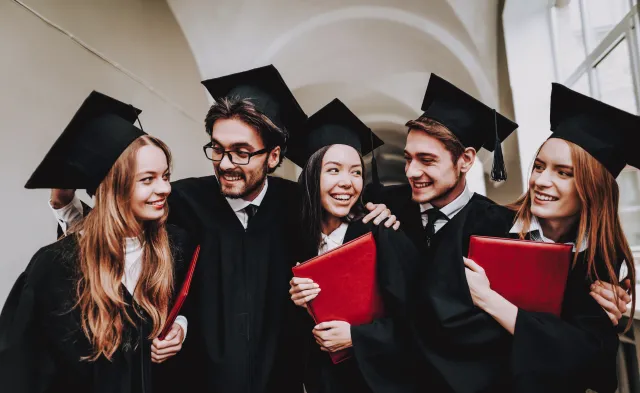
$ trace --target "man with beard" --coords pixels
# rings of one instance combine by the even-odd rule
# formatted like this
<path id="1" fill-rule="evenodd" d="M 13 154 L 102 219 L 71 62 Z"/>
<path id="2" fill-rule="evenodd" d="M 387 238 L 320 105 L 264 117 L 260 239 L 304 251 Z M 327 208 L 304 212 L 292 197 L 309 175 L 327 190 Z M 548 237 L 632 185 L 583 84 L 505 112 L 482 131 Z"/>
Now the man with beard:
<path id="1" fill-rule="evenodd" d="M 170 209 L 169 222 L 186 229 L 195 243 L 202 245 L 189 296 L 182 311 L 189 320 L 189 336 L 182 351 L 172 362 L 177 371 L 170 376 L 178 385 L 172 391 L 197 391 L 223 393 L 302 392 L 303 363 L 300 354 L 309 333 L 298 324 L 307 318 L 289 299 L 289 282 L 292 267 L 298 260 L 297 221 L 300 213 L 297 183 L 267 175 L 275 170 L 283 160 L 287 141 L 287 130 L 303 129 L 307 118 L 275 67 L 269 66 L 205 81 L 204 85 L 216 100 L 205 118 L 205 129 L 211 140 L 203 148 L 204 154 L 213 164 L 214 176 L 184 179 L 172 183 L 172 192 L 168 201 Z M 385 206 L 378 206 L 371 214 L 379 222 L 391 214 Z M 162 343 L 155 341 L 155 349 L 161 356 L 164 351 Z M 52 204 L 74 207 L 74 203 L 59 203 L 53 195 Z M 170 391 L 168 384 L 160 387 L 163 391 Z M 387 220 L 386 225 L 392 225 L 394 220 Z"/>

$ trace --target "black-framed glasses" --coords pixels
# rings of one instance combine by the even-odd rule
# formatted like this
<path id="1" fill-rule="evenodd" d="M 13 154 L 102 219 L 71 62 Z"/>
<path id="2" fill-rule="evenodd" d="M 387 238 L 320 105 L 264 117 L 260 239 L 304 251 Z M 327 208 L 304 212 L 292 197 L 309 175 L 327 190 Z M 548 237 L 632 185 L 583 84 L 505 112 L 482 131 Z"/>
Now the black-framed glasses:
<path id="1" fill-rule="evenodd" d="M 203 150 L 206 157 L 210 160 L 215 162 L 219 162 L 223 160 L 225 154 L 233 164 L 240 165 L 247 165 L 250 161 L 253 156 L 260 155 L 268 152 L 268 149 L 265 148 L 254 152 L 249 152 L 237 150 L 225 150 L 219 147 L 214 147 L 211 142 L 210 142 L 203 146 Z"/>

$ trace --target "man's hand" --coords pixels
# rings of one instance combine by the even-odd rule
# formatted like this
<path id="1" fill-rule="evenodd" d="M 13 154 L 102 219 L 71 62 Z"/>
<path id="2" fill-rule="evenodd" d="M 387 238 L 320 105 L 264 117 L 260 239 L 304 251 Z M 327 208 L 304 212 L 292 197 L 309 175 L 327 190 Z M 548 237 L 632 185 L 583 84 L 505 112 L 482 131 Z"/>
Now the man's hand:
<path id="1" fill-rule="evenodd" d="M 362 223 L 366 223 L 372 220 L 374 225 L 378 225 L 385 220 L 384 226 L 388 228 L 393 227 L 394 231 L 400 228 L 400 221 L 397 220 L 396 216 L 391 214 L 391 211 L 387 208 L 385 204 L 374 204 L 370 202 L 366 204 L 366 208 L 371 212 L 362 219 Z"/>

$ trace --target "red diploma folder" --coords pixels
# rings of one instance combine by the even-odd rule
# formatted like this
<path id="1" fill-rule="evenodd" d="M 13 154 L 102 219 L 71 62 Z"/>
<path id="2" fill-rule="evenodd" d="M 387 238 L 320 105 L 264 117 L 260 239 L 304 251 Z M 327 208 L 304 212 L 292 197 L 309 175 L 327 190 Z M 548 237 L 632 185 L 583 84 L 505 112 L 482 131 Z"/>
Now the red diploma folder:
<path id="1" fill-rule="evenodd" d="M 468 258 L 473 260 L 484 269 L 490 282 L 491 288 L 518 307 L 528 311 L 550 313 L 560 316 L 565 288 L 572 257 L 572 245 L 479 236 L 471 236 Z"/>
<path id="2" fill-rule="evenodd" d="M 376 273 L 376 246 L 372 233 L 366 234 L 324 254 L 311 259 L 293 268 L 294 277 L 309 278 L 319 285 L 321 292 L 308 305 L 308 309 L 317 323 L 336 320 L 348 322 L 354 326 L 370 323 L 376 318 L 382 316 L 382 303 L 377 286 Z M 330 354 L 334 365 L 349 358 L 351 354 L 347 349 Z"/>
<path id="3" fill-rule="evenodd" d="M 187 297 L 200 251 L 200 245 L 195 250 L 186 276 L 180 291 L 166 321 L 165 325 L 159 337 L 160 340 L 163 340 L 169 332 L 177 317 Z"/>

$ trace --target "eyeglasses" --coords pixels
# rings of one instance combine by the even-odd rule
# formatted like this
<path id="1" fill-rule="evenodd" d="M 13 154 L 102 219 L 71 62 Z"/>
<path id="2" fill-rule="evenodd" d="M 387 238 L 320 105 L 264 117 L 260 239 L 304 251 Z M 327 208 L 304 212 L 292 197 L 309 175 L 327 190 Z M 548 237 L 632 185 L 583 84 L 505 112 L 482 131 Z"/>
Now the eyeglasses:
<path id="1" fill-rule="evenodd" d="M 247 165 L 250 161 L 253 156 L 260 155 L 268 152 L 268 149 L 262 149 L 254 152 L 250 152 L 235 150 L 225 150 L 219 147 L 213 147 L 211 142 L 203 146 L 203 150 L 206 157 L 210 160 L 215 162 L 219 162 L 223 160 L 225 154 L 233 164 L 240 165 Z"/>

